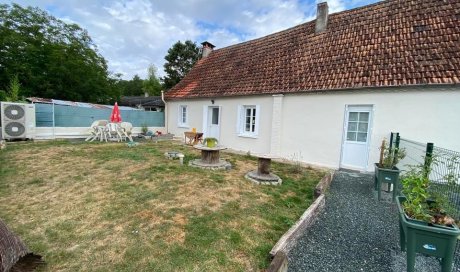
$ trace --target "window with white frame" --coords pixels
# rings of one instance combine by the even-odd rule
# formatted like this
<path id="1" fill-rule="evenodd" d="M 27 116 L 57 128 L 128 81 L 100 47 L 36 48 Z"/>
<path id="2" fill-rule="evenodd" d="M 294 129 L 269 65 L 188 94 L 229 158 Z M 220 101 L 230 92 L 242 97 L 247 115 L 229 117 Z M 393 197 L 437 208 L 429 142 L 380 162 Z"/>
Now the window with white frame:
<path id="1" fill-rule="evenodd" d="M 260 112 L 260 107 L 257 105 L 242 105 L 244 106 L 240 106 L 239 113 L 239 124 L 238 128 L 239 136 L 248 137 L 257 137 L 258 135 L 258 127 Z"/>
<path id="2" fill-rule="evenodd" d="M 187 106 L 185 105 L 181 105 L 179 106 L 178 125 L 180 127 L 188 127 L 188 117 Z"/>

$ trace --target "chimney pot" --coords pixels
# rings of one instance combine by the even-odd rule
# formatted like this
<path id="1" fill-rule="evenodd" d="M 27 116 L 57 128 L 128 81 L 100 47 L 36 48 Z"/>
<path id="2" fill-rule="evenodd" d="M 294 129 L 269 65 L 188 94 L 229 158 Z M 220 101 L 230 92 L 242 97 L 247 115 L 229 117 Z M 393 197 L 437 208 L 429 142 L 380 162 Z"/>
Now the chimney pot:
<path id="1" fill-rule="evenodd" d="M 212 44 L 206 41 L 205 41 L 201 43 L 203 47 L 202 48 L 202 58 L 204 58 L 208 56 L 213 50 L 214 47 L 216 47 Z"/>
<path id="2" fill-rule="evenodd" d="M 328 15 L 328 7 L 327 2 L 317 3 L 317 15 L 315 28 L 315 32 L 318 33 L 325 31 L 327 27 Z"/>

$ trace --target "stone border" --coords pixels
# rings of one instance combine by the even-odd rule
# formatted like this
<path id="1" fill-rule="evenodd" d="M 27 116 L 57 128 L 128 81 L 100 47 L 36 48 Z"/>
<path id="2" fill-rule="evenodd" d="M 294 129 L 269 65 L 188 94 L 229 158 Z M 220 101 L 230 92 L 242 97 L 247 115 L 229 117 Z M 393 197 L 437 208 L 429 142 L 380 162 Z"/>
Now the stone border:
<path id="1" fill-rule="evenodd" d="M 273 185 L 275 186 L 280 185 L 282 184 L 282 180 L 279 176 L 272 174 L 270 174 L 270 176 L 268 179 L 264 180 L 259 180 L 253 177 L 256 176 L 257 170 L 253 170 L 253 171 L 248 172 L 244 177 L 249 180 L 253 183 L 257 185 Z"/>
<path id="2" fill-rule="evenodd" d="M 203 169 L 212 170 L 231 170 L 232 166 L 230 163 L 222 159 L 220 159 L 218 164 L 210 164 L 204 163 L 200 160 L 202 159 L 194 159 L 196 160 L 189 161 L 189 166 L 195 167 Z"/>
<path id="3" fill-rule="evenodd" d="M 312 226 L 320 212 L 325 208 L 325 192 L 328 188 L 333 178 L 334 172 L 330 172 L 323 177 L 316 187 L 314 195 L 316 199 L 293 226 L 282 236 L 269 253 L 271 258 L 273 259 L 269 267 L 266 271 L 269 272 L 282 272 L 287 271 L 288 262 L 287 255 L 288 251 L 292 248 L 303 233 Z M 317 198 L 317 194 L 319 194 Z"/>
<path id="4" fill-rule="evenodd" d="M 331 183 L 334 174 L 333 172 L 329 172 L 331 173 L 325 175 L 317 185 L 315 188 L 314 195 L 315 198 L 318 198 L 320 195 L 325 193 L 325 192 L 329 187 Z"/>

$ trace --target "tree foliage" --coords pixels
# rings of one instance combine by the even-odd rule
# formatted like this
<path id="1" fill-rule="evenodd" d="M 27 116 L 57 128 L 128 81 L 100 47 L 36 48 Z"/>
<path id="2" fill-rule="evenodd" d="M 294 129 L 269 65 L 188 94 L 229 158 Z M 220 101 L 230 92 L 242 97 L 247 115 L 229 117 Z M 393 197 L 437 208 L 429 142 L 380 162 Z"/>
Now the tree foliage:
<path id="1" fill-rule="evenodd" d="M 10 5 L 0 5 L 0 89 L 5 89 L 13 77 L 17 74 L 21 85 L 22 95 L 92 102 L 107 102 L 116 98 L 120 95 L 119 90 L 115 86 L 117 79 L 110 79 L 107 70 L 107 64 L 105 60 L 98 52 L 96 46 L 86 31 L 75 24 L 68 24 L 37 8 L 28 7 L 24 8 L 16 4 Z"/>
<path id="2" fill-rule="evenodd" d="M 158 77 L 157 76 L 157 69 L 152 63 L 148 68 L 148 76 L 146 80 L 144 80 L 142 90 L 150 95 L 154 96 L 158 96 L 161 95 L 162 86 Z"/>
<path id="3" fill-rule="evenodd" d="M 130 80 L 121 80 L 118 82 L 118 86 L 121 90 L 121 94 L 125 96 L 140 96 L 144 94 L 143 89 L 144 80 L 141 79 L 138 75 L 134 75 L 132 79 Z"/>
<path id="4" fill-rule="evenodd" d="M 165 57 L 166 63 L 164 64 L 164 68 L 166 75 L 162 80 L 163 82 L 163 87 L 166 89 L 170 89 L 180 81 L 190 70 L 199 58 L 199 49 L 195 43 L 189 40 L 188 40 L 183 43 L 180 41 L 176 42 L 168 51 L 167 55 Z"/>

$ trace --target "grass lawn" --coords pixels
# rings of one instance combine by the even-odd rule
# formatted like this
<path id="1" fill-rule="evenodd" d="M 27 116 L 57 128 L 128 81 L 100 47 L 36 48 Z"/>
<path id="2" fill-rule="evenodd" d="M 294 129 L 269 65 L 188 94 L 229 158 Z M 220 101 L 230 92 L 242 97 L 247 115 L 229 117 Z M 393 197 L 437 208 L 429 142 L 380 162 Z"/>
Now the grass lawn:
<path id="1" fill-rule="evenodd" d="M 44 271 L 260 271 L 268 266 L 267 253 L 311 203 L 314 188 L 325 172 L 303 168 L 300 174 L 292 165 L 273 163 L 272 170 L 284 180 L 282 186 L 258 186 L 243 178 L 245 173 L 257 168 L 257 160 L 251 157 L 224 153 L 220 156 L 232 163 L 233 169 L 229 171 L 208 171 L 179 164 L 177 160 L 164 159 L 163 152 L 175 150 L 186 154 L 185 163 L 199 157 L 199 152 L 178 142 L 143 143 L 131 149 L 123 143 L 94 143 L 59 141 L 44 142 L 8 144 L 7 149 L 0 151 L 0 216 L 10 228 L 20 236 L 32 251 L 43 256 L 48 264 L 40 269 Z"/>

